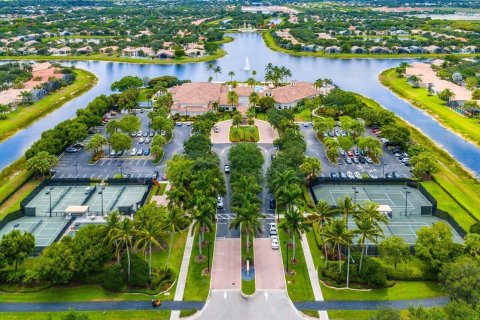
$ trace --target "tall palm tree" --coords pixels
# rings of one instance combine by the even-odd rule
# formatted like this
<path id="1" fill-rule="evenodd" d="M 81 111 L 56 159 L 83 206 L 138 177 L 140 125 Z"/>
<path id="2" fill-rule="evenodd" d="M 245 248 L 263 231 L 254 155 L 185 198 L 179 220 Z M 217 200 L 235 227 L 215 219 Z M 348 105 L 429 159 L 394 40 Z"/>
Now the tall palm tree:
<path id="1" fill-rule="evenodd" d="M 181 231 L 181 227 L 185 225 L 188 220 L 185 216 L 181 208 L 177 206 L 174 206 L 168 210 L 166 215 L 163 216 L 162 220 L 162 224 L 165 230 L 170 233 L 170 239 L 169 250 L 167 260 L 165 266 L 167 270 L 173 244 L 173 237 L 175 233 Z"/>
<path id="2" fill-rule="evenodd" d="M 325 237 L 325 241 L 332 244 L 333 254 L 335 256 L 335 250 L 338 250 L 338 261 L 341 262 L 341 246 L 350 247 L 352 243 L 354 233 L 348 230 L 346 222 L 342 219 L 334 219 L 327 223 L 323 231 Z M 341 270 L 341 265 L 339 262 L 339 270 Z"/>
<path id="3" fill-rule="evenodd" d="M 220 66 L 216 66 L 213 70 L 213 74 L 214 73 L 216 80 L 219 73 L 220 75 L 222 72 L 222 70 Z"/>
<path id="4" fill-rule="evenodd" d="M 378 238 L 379 237 L 383 237 L 383 232 L 379 225 L 371 219 L 369 215 L 363 213 L 355 219 L 355 223 L 357 228 L 356 232 L 359 236 L 358 242 L 361 247 L 361 255 L 359 267 L 359 271 L 361 272 L 363 259 L 365 251 L 366 245 L 365 245 L 367 240 L 376 243 Z"/>
<path id="5" fill-rule="evenodd" d="M 249 96 L 249 102 L 252 107 L 256 107 L 258 104 L 260 100 L 260 98 L 257 92 L 252 92 Z"/>
<path id="6" fill-rule="evenodd" d="M 106 224 L 99 225 L 104 235 L 104 241 L 110 243 L 112 243 L 114 237 L 118 230 L 119 226 L 121 222 L 121 216 L 119 212 L 119 211 L 115 210 L 105 217 Z M 117 263 L 120 263 L 120 257 L 119 252 L 120 251 L 116 250 L 117 256 Z M 116 249 L 117 247 L 116 243 L 113 243 L 115 247 Z"/>
<path id="7" fill-rule="evenodd" d="M 377 224 L 381 222 L 385 224 L 388 224 L 388 218 L 385 214 L 381 213 L 378 209 L 379 205 L 376 203 L 369 201 L 366 202 L 359 206 L 359 210 L 361 214 L 366 214 L 373 222 Z"/>
<path id="8" fill-rule="evenodd" d="M 294 201 L 303 193 L 299 184 L 301 180 L 293 170 L 285 170 L 277 173 L 273 179 L 272 184 L 272 188 L 274 192 L 275 199 L 277 203 L 276 209 L 279 215 L 279 210 L 277 207 L 282 207 L 286 210 L 293 205 Z"/>
<path id="9" fill-rule="evenodd" d="M 348 226 L 349 218 L 350 215 L 354 214 L 357 207 L 353 202 L 351 197 L 348 195 L 342 200 L 337 200 L 338 204 L 337 205 L 336 213 L 338 213 L 342 215 L 345 222 L 346 226 Z"/>
<path id="10" fill-rule="evenodd" d="M 150 218 L 138 226 L 136 234 L 137 238 L 136 245 L 137 248 L 141 248 L 144 253 L 145 253 L 148 246 L 149 258 L 149 276 L 151 276 L 152 268 L 152 246 L 162 248 L 160 240 L 164 233 L 163 231 L 163 227 L 160 220 L 154 219 L 154 217 L 150 217 Z"/>
<path id="11" fill-rule="evenodd" d="M 315 207 L 315 211 L 308 218 L 313 222 L 314 222 L 317 228 L 322 237 L 322 243 L 324 248 L 324 252 L 326 263 L 328 260 L 328 255 L 327 246 L 324 235 L 323 231 L 325 224 L 332 220 L 334 217 L 335 213 L 327 202 L 323 200 L 320 200 Z M 316 232 L 315 235 L 316 237 Z"/>
<path id="12" fill-rule="evenodd" d="M 248 78 L 246 82 L 247 82 L 247 86 L 248 84 L 253 90 L 253 88 L 256 83 L 255 79 L 253 78 Z"/>
<path id="13" fill-rule="evenodd" d="M 231 106 L 233 112 L 234 105 L 238 103 L 238 95 L 236 91 L 232 90 L 228 92 L 227 97 L 227 104 L 228 102 Z"/>
<path id="14" fill-rule="evenodd" d="M 239 227 L 245 231 L 246 235 L 247 252 L 247 256 L 249 255 L 250 239 L 250 232 L 252 232 L 254 236 L 258 234 L 262 231 L 263 226 L 260 220 L 265 217 L 259 212 L 259 205 L 257 204 L 247 202 L 243 206 L 239 208 L 234 208 L 237 213 L 236 217 L 231 222 L 229 228 L 231 229 L 233 228 L 238 229 Z"/>
<path id="15" fill-rule="evenodd" d="M 212 76 L 212 71 L 214 70 L 214 66 L 213 63 L 209 63 L 207 67 L 207 71 L 211 72 L 210 73 L 210 79 Z"/>
<path id="16" fill-rule="evenodd" d="M 232 71 L 229 71 L 228 74 L 229 77 L 230 75 L 231 81 L 229 82 L 233 82 L 233 78 L 235 75 L 236 74 Z"/>
<path id="17" fill-rule="evenodd" d="M 204 211 L 197 208 L 196 207 L 193 211 L 191 216 L 194 222 L 194 227 L 193 225 L 192 233 L 195 229 L 198 233 L 198 234 L 199 255 L 202 256 L 202 244 L 204 237 L 205 228 L 208 227 L 211 231 L 212 227 L 212 221 L 210 213 Z"/>
<path id="18" fill-rule="evenodd" d="M 132 247 L 132 241 L 134 233 L 134 229 L 132 220 L 128 218 L 124 218 L 119 224 L 118 228 L 115 233 L 112 240 L 116 244 L 118 252 L 124 248 L 126 249 L 128 262 L 127 275 L 128 281 L 130 278 L 131 269 L 130 250 Z"/>
<path id="19" fill-rule="evenodd" d="M 292 259 L 295 260 L 296 249 L 295 240 L 296 236 L 302 234 L 310 229 L 310 225 L 307 220 L 297 207 L 292 207 L 287 210 L 285 214 L 285 220 L 278 226 L 290 234 L 292 238 L 291 239 L 293 247 Z"/>
<path id="20" fill-rule="evenodd" d="M 252 76 L 254 79 L 257 74 L 256 70 L 252 70 L 251 74 L 252 72 Z"/>

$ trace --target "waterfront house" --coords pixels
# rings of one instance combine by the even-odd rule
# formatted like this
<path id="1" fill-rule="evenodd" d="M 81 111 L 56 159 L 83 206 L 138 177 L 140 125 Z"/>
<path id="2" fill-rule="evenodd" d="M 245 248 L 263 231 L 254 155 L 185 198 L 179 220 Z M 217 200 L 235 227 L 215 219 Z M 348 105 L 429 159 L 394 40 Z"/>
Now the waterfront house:
<path id="1" fill-rule="evenodd" d="M 351 53 L 354 54 L 363 54 L 367 53 L 367 50 L 362 47 L 356 46 L 352 46 L 350 50 Z"/>
<path id="2" fill-rule="evenodd" d="M 341 48 L 337 46 L 330 46 L 325 48 L 325 53 L 330 54 L 337 54 L 341 53 Z"/>

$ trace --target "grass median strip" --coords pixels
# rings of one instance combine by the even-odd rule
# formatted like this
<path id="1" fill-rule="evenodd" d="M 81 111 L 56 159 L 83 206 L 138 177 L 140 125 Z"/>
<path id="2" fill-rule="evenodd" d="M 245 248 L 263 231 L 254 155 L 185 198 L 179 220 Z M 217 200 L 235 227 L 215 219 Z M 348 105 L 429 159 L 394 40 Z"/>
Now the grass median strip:
<path id="1" fill-rule="evenodd" d="M 406 78 L 398 78 L 394 68 L 383 71 L 379 77 L 382 84 L 387 87 L 399 96 L 407 100 L 416 107 L 426 111 L 443 125 L 453 131 L 458 133 L 468 140 L 480 147 L 480 120 L 463 116 L 457 112 L 447 107 L 445 102 L 436 95 L 430 94 L 426 88 L 415 88 L 408 83 Z"/>
<path id="2" fill-rule="evenodd" d="M 246 234 L 242 233 L 241 249 L 242 261 L 242 267 L 245 262 L 246 265 L 246 258 L 250 259 L 249 260 L 250 268 L 251 270 L 254 265 L 254 247 L 253 242 L 254 240 L 252 235 L 248 236 L 250 237 L 250 243 L 251 247 L 247 256 L 246 238 L 245 240 Z M 243 279 L 242 280 L 242 292 L 247 295 L 251 295 L 255 293 L 255 278 L 252 278 L 254 279 L 248 281 Z"/>
<path id="3" fill-rule="evenodd" d="M 164 310 L 147 311 L 133 310 L 131 311 L 100 311 L 78 312 L 78 314 L 84 314 L 89 316 L 89 320 L 140 320 L 167 320 L 170 316 L 170 311 Z M 46 319 L 57 320 L 64 319 L 68 312 L 9 312 L 7 313 L 1 313 L 1 318 L 4 320 L 31 320 Z"/>
<path id="4" fill-rule="evenodd" d="M 11 136 L 16 132 L 30 125 L 42 117 L 60 107 L 68 101 L 84 93 L 94 86 L 97 82 L 97 77 L 93 74 L 87 71 L 80 69 L 76 69 L 77 76 L 75 80 L 72 84 L 65 87 L 28 106 L 20 106 L 17 110 L 6 114 L 8 119 L 0 121 L 0 142 Z"/>

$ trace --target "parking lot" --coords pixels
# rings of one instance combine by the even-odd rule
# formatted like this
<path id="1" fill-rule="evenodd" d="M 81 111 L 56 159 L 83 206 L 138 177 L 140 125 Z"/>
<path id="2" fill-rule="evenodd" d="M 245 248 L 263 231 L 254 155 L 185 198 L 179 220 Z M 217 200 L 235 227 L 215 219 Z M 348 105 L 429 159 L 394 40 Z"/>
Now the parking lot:
<path id="1" fill-rule="evenodd" d="M 98 179 L 111 178 L 119 174 L 128 175 L 132 178 L 147 178 L 151 177 L 154 171 L 158 171 L 161 177 L 164 173 L 164 168 L 166 163 L 174 154 L 183 153 L 183 143 L 190 137 L 191 127 L 184 124 L 181 126 L 175 126 L 172 139 L 164 147 L 164 159 L 157 165 L 152 164 L 152 156 L 130 156 L 130 149 L 121 156 L 110 156 L 110 150 L 108 146 L 104 146 L 105 156 L 93 164 L 89 164 L 91 157 L 91 152 L 82 149 L 76 153 L 63 153 L 59 158 L 59 164 L 54 169 L 56 178 L 83 178 Z M 149 124 L 148 111 L 142 113 L 136 112 L 142 123 L 141 131 L 149 133 Z M 150 143 L 140 143 L 140 139 L 153 138 L 147 137 L 133 137 L 133 148 L 142 149 L 150 148 Z M 99 133 L 105 135 L 105 126 L 95 127 L 100 131 Z M 92 135 L 90 135 L 81 144 L 87 144 Z M 125 115 L 117 115 L 111 119 L 119 119 Z"/>
<path id="2" fill-rule="evenodd" d="M 372 172 L 379 178 L 384 177 L 384 173 L 390 175 L 394 170 L 399 178 L 411 178 L 410 167 L 405 166 L 393 153 L 384 146 L 382 148 L 382 161 L 384 165 L 380 164 L 356 163 L 347 164 L 344 157 L 338 156 L 338 164 L 331 163 L 327 157 L 322 143 L 318 140 L 310 122 L 307 126 L 300 124 L 300 129 L 305 138 L 307 145 L 306 155 L 317 158 L 321 161 L 322 171 L 321 176 L 330 177 L 331 173 L 339 174 L 339 172 L 343 172 L 346 176 L 347 172 L 366 174 Z M 367 128 L 366 134 L 372 136 L 370 129 Z M 354 151 L 355 147 L 351 149 Z"/>

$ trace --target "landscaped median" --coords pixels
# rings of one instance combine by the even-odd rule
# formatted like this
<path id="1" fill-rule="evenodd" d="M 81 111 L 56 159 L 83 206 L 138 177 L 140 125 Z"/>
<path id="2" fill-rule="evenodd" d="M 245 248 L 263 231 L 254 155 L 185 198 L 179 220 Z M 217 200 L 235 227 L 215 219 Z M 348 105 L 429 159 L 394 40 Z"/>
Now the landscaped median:
<path id="1" fill-rule="evenodd" d="M 384 70 L 379 77 L 382 84 L 387 87 L 400 97 L 408 101 L 414 106 L 428 112 L 433 117 L 446 127 L 459 134 L 466 139 L 480 146 L 480 120 L 464 116 L 446 106 L 446 102 L 440 99 L 437 95 L 433 95 L 425 88 L 420 87 L 416 88 L 409 84 L 406 77 L 399 78 L 396 72 L 396 68 Z"/>
<path id="2" fill-rule="evenodd" d="M 4 140 L 11 136 L 16 132 L 30 125 L 42 117 L 60 107 L 68 101 L 84 93 L 94 86 L 97 82 L 97 77 L 93 74 L 87 71 L 80 69 L 76 69 L 76 79 L 72 84 L 65 87 L 28 106 L 20 106 L 18 109 L 7 114 L 8 118 L 4 120 L 0 120 L 0 141 Z"/>
<path id="3" fill-rule="evenodd" d="M 249 264 L 250 275 L 254 266 L 254 256 L 253 235 L 249 234 L 250 241 L 248 242 L 250 247 L 247 255 L 247 251 L 246 234 L 243 231 L 242 236 L 241 246 L 242 264 L 242 268 L 246 267 L 246 261 L 248 258 Z M 246 295 L 251 295 L 255 293 L 255 277 L 251 280 L 243 280 L 243 272 L 242 270 L 242 292 Z"/>
<path id="4" fill-rule="evenodd" d="M 237 126 L 239 127 L 231 126 L 229 134 L 229 138 L 231 142 L 258 142 L 259 140 L 259 130 L 257 126 Z"/>

